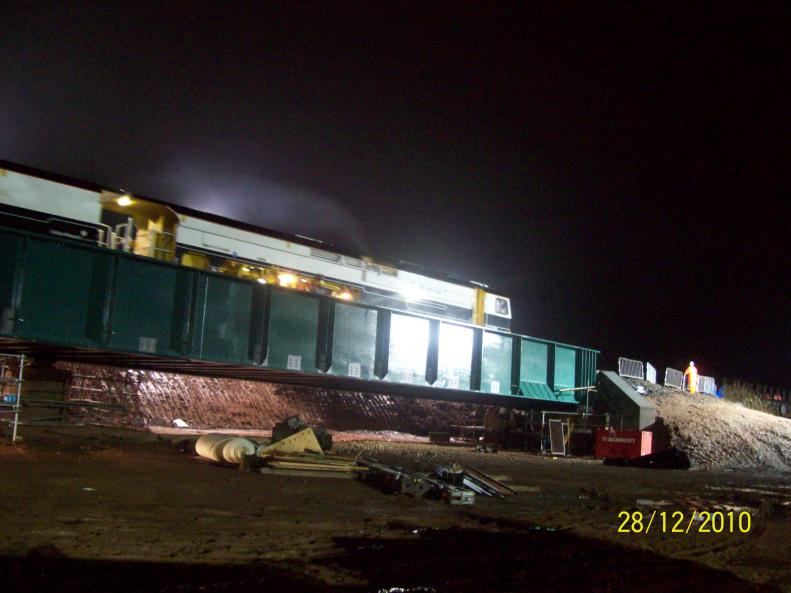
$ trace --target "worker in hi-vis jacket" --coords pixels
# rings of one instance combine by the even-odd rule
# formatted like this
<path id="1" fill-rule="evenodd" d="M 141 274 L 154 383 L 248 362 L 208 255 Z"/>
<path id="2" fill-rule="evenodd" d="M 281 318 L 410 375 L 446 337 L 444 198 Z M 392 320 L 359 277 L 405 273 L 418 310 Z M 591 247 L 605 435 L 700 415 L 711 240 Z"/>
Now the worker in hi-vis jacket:
<path id="1" fill-rule="evenodd" d="M 697 370 L 693 361 L 689 361 L 689 365 L 684 374 L 690 393 L 695 393 L 697 389 L 698 378 L 698 374 Z"/>

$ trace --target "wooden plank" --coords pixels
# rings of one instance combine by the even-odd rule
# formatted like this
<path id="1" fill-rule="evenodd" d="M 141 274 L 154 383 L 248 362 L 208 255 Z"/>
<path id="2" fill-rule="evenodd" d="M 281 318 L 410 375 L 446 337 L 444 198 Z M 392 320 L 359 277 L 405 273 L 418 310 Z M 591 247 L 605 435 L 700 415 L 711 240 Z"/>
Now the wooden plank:
<path id="1" fill-rule="evenodd" d="M 298 469 L 329 472 L 341 472 L 345 473 L 362 472 L 367 471 L 368 468 L 348 466 L 350 467 L 328 466 L 324 466 L 317 464 L 307 464 L 292 462 L 273 461 L 267 464 L 273 468 Z"/>
<path id="2" fill-rule="evenodd" d="M 342 472 L 317 472 L 306 470 L 272 469 L 274 468 L 260 468 L 259 472 L 263 474 L 296 477 L 332 478 L 337 479 L 354 479 L 355 477 L 354 473 Z"/>
<path id="3" fill-rule="evenodd" d="M 328 456 L 312 456 L 302 455 L 282 454 L 274 453 L 266 453 L 260 456 L 267 459 L 278 460 L 311 463 L 319 463 L 329 465 L 355 465 L 355 460 L 336 459 Z"/>

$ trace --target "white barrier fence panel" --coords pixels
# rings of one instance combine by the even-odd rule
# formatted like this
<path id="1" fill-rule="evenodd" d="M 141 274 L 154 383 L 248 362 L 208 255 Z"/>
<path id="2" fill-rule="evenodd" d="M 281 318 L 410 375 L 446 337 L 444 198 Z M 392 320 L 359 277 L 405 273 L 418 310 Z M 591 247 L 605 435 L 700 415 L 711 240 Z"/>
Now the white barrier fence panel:
<path id="1" fill-rule="evenodd" d="M 657 376 L 656 369 L 648 362 L 646 362 L 645 369 L 645 380 L 651 383 L 656 384 L 657 380 Z"/>
<path id="2" fill-rule="evenodd" d="M 625 377 L 643 380 L 644 379 L 643 362 L 620 357 L 618 358 L 618 371 L 620 376 Z"/>
<path id="3" fill-rule="evenodd" d="M 713 377 L 698 375 L 698 384 L 697 388 L 699 392 L 711 395 L 716 395 L 717 386 Z"/>
<path id="4" fill-rule="evenodd" d="M 666 368 L 664 382 L 664 386 L 671 387 L 678 389 L 683 389 L 684 381 L 684 376 L 683 372 L 670 368 Z"/>

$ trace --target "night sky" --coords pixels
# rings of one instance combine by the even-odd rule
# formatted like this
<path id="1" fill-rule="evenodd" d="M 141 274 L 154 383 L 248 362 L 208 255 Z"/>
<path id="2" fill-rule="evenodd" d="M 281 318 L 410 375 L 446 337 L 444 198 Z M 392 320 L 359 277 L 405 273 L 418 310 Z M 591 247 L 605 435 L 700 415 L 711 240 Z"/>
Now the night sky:
<path id="1" fill-rule="evenodd" d="M 791 3 L 584 2 L 510 3 L 371 2 L 233 3 L 44 3 L 11 1 L 0 9 L 0 158 L 178 203 L 278 230 L 312 236 L 356 252 L 408 261 L 487 284 L 512 298 L 515 331 L 602 349 L 605 368 L 623 355 L 681 369 L 693 358 L 703 374 L 791 386 L 791 316 L 789 312 L 789 218 L 784 209 L 791 187 L 789 106 Z"/>

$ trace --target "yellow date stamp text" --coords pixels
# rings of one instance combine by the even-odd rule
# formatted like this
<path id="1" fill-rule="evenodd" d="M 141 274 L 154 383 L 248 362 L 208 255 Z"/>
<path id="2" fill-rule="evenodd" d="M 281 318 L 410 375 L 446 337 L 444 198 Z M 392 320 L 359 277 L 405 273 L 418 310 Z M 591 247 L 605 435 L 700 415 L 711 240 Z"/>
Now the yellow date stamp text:
<path id="1" fill-rule="evenodd" d="M 656 510 L 644 513 L 640 511 L 624 511 L 618 513 L 619 526 L 617 532 L 622 533 L 647 534 L 652 531 L 673 534 L 688 534 L 692 533 L 703 534 L 739 533 L 744 534 L 749 533 L 752 527 L 752 518 L 749 512 L 745 511 L 738 512 L 732 511 L 660 511 Z"/>

